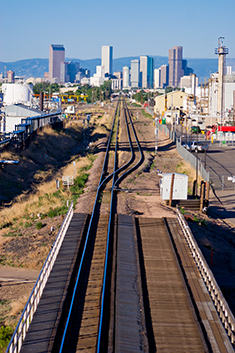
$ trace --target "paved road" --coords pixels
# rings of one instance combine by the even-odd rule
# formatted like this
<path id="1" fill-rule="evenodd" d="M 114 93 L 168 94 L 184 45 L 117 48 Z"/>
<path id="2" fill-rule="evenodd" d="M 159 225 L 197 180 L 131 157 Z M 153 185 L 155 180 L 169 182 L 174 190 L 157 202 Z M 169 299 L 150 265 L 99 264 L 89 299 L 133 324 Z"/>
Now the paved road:
<path id="1" fill-rule="evenodd" d="M 26 282 L 35 282 L 40 272 L 41 271 L 35 270 L 9 267 L 5 266 L 1 266 L 0 269 L 0 281 L 7 281 Z"/>

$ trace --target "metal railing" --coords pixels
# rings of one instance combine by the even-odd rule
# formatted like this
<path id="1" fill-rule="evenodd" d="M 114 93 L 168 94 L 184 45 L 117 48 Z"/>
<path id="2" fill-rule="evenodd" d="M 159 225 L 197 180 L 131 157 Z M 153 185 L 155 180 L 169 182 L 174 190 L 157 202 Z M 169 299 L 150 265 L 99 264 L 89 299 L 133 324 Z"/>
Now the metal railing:
<path id="1" fill-rule="evenodd" d="M 196 170 L 198 164 L 198 170 L 201 176 L 204 180 L 209 182 L 209 173 L 204 167 L 204 163 L 198 158 L 183 147 L 178 139 L 177 140 L 176 133 L 173 131 L 169 130 L 167 126 L 166 125 L 158 124 L 157 126 L 159 130 L 165 134 L 167 136 L 173 141 L 176 143 L 176 147 L 178 152 L 183 159 L 189 163 L 190 163 L 191 167 L 195 169 Z"/>
<path id="2" fill-rule="evenodd" d="M 55 241 L 49 253 L 41 271 L 36 282 L 27 302 L 13 335 L 9 344 L 7 348 L 6 353 L 16 353 L 20 352 L 21 348 L 30 324 L 32 322 L 33 316 L 36 310 L 48 279 L 60 249 L 69 225 L 73 214 L 73 201 L 71 204 L 62 224 L 60 228 Z"/>
<path id="3" fill-rule="evenodd" d="M 179 208 L 177 210 L 177 218 L 180 225 L 189 248 L 196 264 L 203 280 L 211 297 L 213 301 L 222 323 L 228 335 L 233 346 L 235 346 L 235 320 L 234 316 L 229 307 L 215 279 L 213 274 L 208 265 L 194 237 L 184 217 Z"/>

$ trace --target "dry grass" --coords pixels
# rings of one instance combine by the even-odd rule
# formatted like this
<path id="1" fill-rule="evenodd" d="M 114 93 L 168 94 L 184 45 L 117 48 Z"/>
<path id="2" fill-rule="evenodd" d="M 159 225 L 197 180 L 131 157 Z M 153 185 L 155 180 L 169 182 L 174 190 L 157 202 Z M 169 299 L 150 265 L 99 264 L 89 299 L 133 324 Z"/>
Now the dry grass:
<path id="1" fill-rule="evenodd" d="M 21 314 L 27 302 L 29 295 L 30 294 L 25 294 L 18 299 L 19 300 L 14 301 L 11 303 L 11 307 L 10 316 L 14 316 L 13 317 L 18 315 Z"/>
<path id="2" fill-rule="evenodd" d="M 190 164 L 182 159 L 181 163 L 178 164 L 176 168 L 177 173 L 180 173 L 188 175 L 188 185 L 189 189 L 193 190 L 193 183 L 196 178 L 196 171 L 192 168 Z M 200 185 L 202 179 L 198 173 L 198 185 Z"/>
<path id="3" fill-rule="evenodd" d="M 7 222 L 12 222 L 13 219 L 19 219 L 25 216 L 29 216 L 31 214 L 45 213 L 49 211 L 50 208 L 53 204 L 53 207 L 61 206 L 61 202 L 59 198 L 53 196 L 53 194 L 56 190 L 56 186 L 55 179 L 61 180 L 63 175 L 65 176 L 69 175 L 74 176 L 74 166 L 73 161 L 67 165 L 59 170 L 54 176 L 53 180 L 46 182 L 41 183 L 38 185 L 34 185 L 33 192 L 28 195 L 22 194 L 16 197 L 11 207 L 0 209 L 0 224 Z M 75 174 L 76 176 L 81 168 L 90 163 L 87 157 L 82 157 L 75 162 Z M 61 189 L 61 195 L 65 198 L 70 196 L 67 189 Z M 50 197 L 45 198 L 45 195 L 50 195 Z M 37 173 L 41 174 L 40 172 Z"/>

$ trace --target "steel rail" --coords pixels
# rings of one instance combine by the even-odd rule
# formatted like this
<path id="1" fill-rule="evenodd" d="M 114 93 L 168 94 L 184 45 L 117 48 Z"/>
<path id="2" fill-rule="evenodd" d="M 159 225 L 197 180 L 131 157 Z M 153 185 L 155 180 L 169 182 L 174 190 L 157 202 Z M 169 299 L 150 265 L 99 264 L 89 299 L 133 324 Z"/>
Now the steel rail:
<path id="1" fill-rule="evenodd" d="M 75 297 L 80 279 L 82 270 L 84 264 L 84 260 L 86 255 L 88 242 L 90 237 L 91 230 L 97 205 L 101 187 L 103 186 L 104 182 L 108 180 L 110 177 L 110 175 L 108 176 L 103 180 L 103 176 L 105 169 L 108 157 L 108 153 L 110 148 L 111 143 L 111 139 L 113 131 L 117 113 L 120 102 L 118 101 L 114 116 L 112 125 L 108 141 L 104 160 L 101 174 L 99 184 L 97 191 L 95 200 L 91 217 L 88 228 L 84 246 L 83 250 L 76 280 L 70 305 L 68 316 L 66 322 L 65 328 L 63 334 L 61 343 L 59 353 L 62 353 L 69 324 L 73 307 Z"/>
<path id="2" fill-rule="evenodd" d="M 109 248 L 110 244 L 111 232 L 113 221 L 113 208 L 114 190 L 116 174 L 118 169 L 116 169 L 117 163 L 118 140 L 119 126 L 119 120 L 118 118 L 117 127 L 116 139 L 115 150 L 115 155 L 114 166 L 112 186 L 111 190 L 111 194 L 110 209 L 108 226 L 107 239 L 106 248 L 105 261 L 103 278 L 103 282 L 101 296 L 100 315 L 98 332 L 97 343 L 97 353 L 99 353 L 101 350 L 102 326 L 103 327 L 104 308 L 105 304 L 106 287 L 107 275 L 108 265 L 110 253 Z"/>
<path id="3" fill-rule="evenodd" d="M 113 134 L 114 126 L 118 111 L 120 108 L 120 101 L 118 101 L 114 116 L 113 122 L 108 141 L 102 170 L 98 187 L 91 217 L 89 224 L 84 246 L 80 263 L 76 281 L 73 292 L 72 298 L 66 323 L 60 347 L 59 353 L 63 352 L 64 345 L 69 324 L 74 302 L 75 296 L 78 289 L 79 284 L 82 270 L 87 251 L 87 247 L 90 236 L 91 230 L 93 223 L 95 213 L 101 189 L 106 182 L 112 177 L 113 177 L 111 192 L 110 210 L 108 227 L 107 238 L 105 261 L 103 281 L 101 296 L 101 304 L 99 325 L 97 341 L 97 353 L 101 352 L 101 345 L 102 331 L 104 315 L 104 305 L 106 293 L 107 273 L 109 258 L 109 249 L 113 218 L 113 208 L 114 192 L 118 182 L 125 176 L 137 167 L 142 161 L 143 157 L 143 153 L 139 144 L 129 113 L 128 108 L 124 107 L 123 108 L 125 115 L 125 119 L 127 130 L 129 143 L 131 154 L 129 161 L 119 168 L 116 168 L 117 162 L 118 135 L 119 127 L 119 119 L 118 122 L 118 126 L 116 135 L 115 154 L 114 171 L 106 177 L 104 179 L 103 177 L 108 158 L 108 155 L 110 147 L 112 134 Z M 132 162 L 134 157 L 134 149 L 132 143 L 128 124 L 126 111 L 128 112 L 129 120 L 132 127 L 133 132 L 140 154 L 140 159 L 134 166 L 124 173 L 116 180 L 116 175 L 125 168 L 129 166 Z M 127 104 L 124 102 L 125 106 Z"/>
<path id="4" fill-rule="evenodd" d="M 118 169 L 113 172 L 113 183 L 111 193 L 111 200 L 110 207 L 109 222 L 107 240 L 106 252 L 105 265 L 103 280 L 103 284 L 101 298 L 101 303 L 100 318 L 98 335 L 97 342 L 97 348 L 96 353 L 101 353 L 101 348 L 102 350 L 101 344 L 103 332 L 104 307 L 104 305 L 106 290 L 107 272 L 109 256 L 109 243 L 111 235 L 111 229 L 113 217 L 113 204 L 114 192 L 118 182 L 131 171 L 137 167 L 141 162 L 143 157 L 143 153 L 138 141 L 130 116 L 128 108 L 123 107 L 126 125 L 130 149 L 131 153 L 131 157 L 128 162 Z M 128 112 L 130 123 L 132 127 L 138 148 L 141 155 L 139 160 L 136 165 L 131 168 L 126 172 L 125 172 L 115 181 L 116 174 L 132 163 L 134 156 L 134 149 L 132 143 L 128 124 L 126 111 Z M 118 134 L 117 132 L 116 141 L 116 147 L 117 149 L 117 138 Z M 115 154 L 115 164 L 116 162 L 116 153 Z M 125 101 L 122 102 L 126 105 Z"/>
<path id="5" fill-rule="evenodd" d="M 132 129 L 137 145 L 138 149 L 140 153 L 140 158 L 138 162 L 131 168 L 125 172 L 116 180 L 115 187 L 116 187 L 119 182 L 127 175 L 137 168 L 142 162 L 144 157 L 143 152 L 138 140 L 133 124 L 132 120 L 130 116 L 129 109 L 127 108 L 126 101 L 125 103 L 126 107 L 125 108 L 128 113 L 129 120 L 131 125 Z"/>

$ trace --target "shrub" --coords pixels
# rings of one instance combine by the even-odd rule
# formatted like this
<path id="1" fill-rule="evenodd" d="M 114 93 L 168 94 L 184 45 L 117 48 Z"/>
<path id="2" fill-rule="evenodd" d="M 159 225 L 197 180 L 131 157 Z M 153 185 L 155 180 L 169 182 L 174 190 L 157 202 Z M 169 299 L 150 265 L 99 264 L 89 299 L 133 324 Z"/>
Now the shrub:
<path id="1" fill-rule="evenodd" d="M 52 218 L 57 216 L 60 215 L 66 214 L 68 210 L 68 207 L 66 205 L 62 205 L 64 206 L 54 208 L 54 209 L 51 208 L 47 214 L 48 217 Z"/>
<path id="2" fill-rule="evenodd" d="M 36 223 L 36 229 L 38 229 L 38 230 L 42 228 L 43 226 L 41 221 L 40 221 Z"/>
<path id="3" fill-rule="evenodd" d="M 14 331 L 12 327 L 8 326 L 1 326 L 0 331 L 0 347 L 1 349 L 5 349 L 9 343 L 12 335 Z"/>

